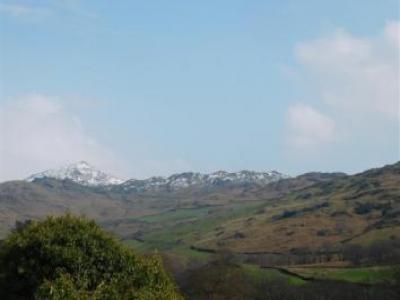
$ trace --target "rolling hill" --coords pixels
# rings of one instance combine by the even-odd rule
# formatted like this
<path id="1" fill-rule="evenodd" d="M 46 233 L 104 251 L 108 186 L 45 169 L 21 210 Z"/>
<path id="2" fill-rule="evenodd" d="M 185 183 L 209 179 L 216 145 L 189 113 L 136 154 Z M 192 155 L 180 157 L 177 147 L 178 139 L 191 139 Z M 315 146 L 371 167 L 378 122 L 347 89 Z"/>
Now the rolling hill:
<path id="1" fill-rule="evenodd" d="M 211 184 L 186 184 L 180 188 L 127 188 L 133 181 L 110 185 L 84 185 L 68 178 L 63 179 L 40 176 L 31 181 L 13 181 L 0 184 L 0 233 L 3 237 L 14 225 L 16 221 L 40 218 L 48 214 L 60 214 L 68 211 L 79 214 L 84 214 L 96 219 L 106 228 L 143 251 L 159 250 L 187 255 L 196 255 L 226 249 L 239 253 L 292 253 L 304 248 L 317 249 L 328 244 L 332 246 L 347 243 L 365 244 L 378 239 L 388 239 L 394 236 L 400 237 L 400 162 L 380 168 L 372 169 L 356 175 L 347 175 L 343 173 L 309 173 L 291 178 L 285 176 L 266 182 L 248 180 L 237 182 L 229 180 Z M 194 173 L 184 173 L 171 178 L 189 178 L 189 183 L 200 178 Z"/>

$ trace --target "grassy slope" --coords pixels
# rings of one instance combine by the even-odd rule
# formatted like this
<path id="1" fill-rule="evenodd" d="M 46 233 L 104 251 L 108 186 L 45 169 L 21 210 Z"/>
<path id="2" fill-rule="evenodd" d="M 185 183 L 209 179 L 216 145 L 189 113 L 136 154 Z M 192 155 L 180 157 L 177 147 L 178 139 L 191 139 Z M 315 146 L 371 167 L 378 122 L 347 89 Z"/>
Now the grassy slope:
<path id="1" fill-rule="evenodd" d="M 142 217 L 138 217 L 137 220 L 147 223 L 149 227 L 149 231 L 143 234 L 141 238 L 144 242 L 136 242 L 139 246 L 141 250 L 150 250 L 157 249 L 165 251 L 172 251 L 176 250 L 181 252 L 186 248 L 188 252 L 192 252 L 189 247 L 193 244 L 203 235 L 218 228 L 219 224 L 228 220 L 236 218 L 243 215 L 251 214 L 259 209 L 263 202 L 254 201 L 246 203 L 229 203 L 223 206 L 213 207 L 197 207 L 177 209 L 157 215 Z M 154 224 L 159 226 L 154 230 Z"/>
<path id="2" fill-rule="evenodd" d="M 350 176 L 312 186 L 300 191 L 296 191 L 279 199 L 271 200 L 266 203 L 263 211 L 225 222 L 220 225 L 223 229 L 220 233 L 210 232 L 203 236 L 202 240 L 197 241 L 196 245 L 203 248 L 217 249 L 223 247 L 239 252 L 286 252 L 298 248 L 317 248 L 329 243 L 334 245 L 347 240 L 356 243 L 365 243 L 378 239 L 383 239 L 393 236 L 400 236 L 400 164 L 383 169 L 370 171 L 354 176 Z M 370 211 L 361 213 L 356 210 L 362 205 L 372 205 Z M 236 238 L 239 231 L 242 238 Z"/>

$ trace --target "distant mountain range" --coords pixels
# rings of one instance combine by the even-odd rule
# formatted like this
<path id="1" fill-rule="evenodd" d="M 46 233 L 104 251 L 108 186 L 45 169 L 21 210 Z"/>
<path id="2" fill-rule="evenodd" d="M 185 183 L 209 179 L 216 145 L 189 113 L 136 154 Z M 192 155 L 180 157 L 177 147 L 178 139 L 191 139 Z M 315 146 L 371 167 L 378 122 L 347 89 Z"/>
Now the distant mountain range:
<path id="1" fill-rule="evenodd" d="M 353 175 L 341 173 L 308 173 L 294 177 L 289 177 L 273 171 L 264 173 L 248 171 L 233 173 L 219 171 L 211 174 L 187 173 L 175 174 L 168 177 L 153 177 L 148 179 L 123 181 L 96 169 L 85 162 L 79 163 L 33 175 L 27 179 L 0 183 L 0 240 L 12 229 L 16 222 L 28 219 L 39 219 L 50 214 L 58 215 L 67 212 L 82 214 L 95 219 L 104 227 L 126 240 L 137 243 L 144 249 L 190 249 L 213 251 L 226 248 L 239 253 L 290 252 L 307 247 L 317 249 L 325 244 L 338 245 L 345 243 L 365 244 L 375 240 L 382 240 L 400 236 L 400 162 Z"/>
<path id="2" fill-rule="evenodd" d="M 82 161 L 59 168 L 52 169 L 32 175 L 25 180 L 32 182 L 39 179 L 47 178 L 61 180 L 70 180 L 79 184 L 87 186 L 114 186 L 119 185 L 124 191 L 135 191 L 139 192 L 154 191 L 177 190 L 192 187 L 204 187 L 246 185 L 264 185 L 290 177 L 276 171 L 262 172 L 248 171 L 246 170 L 232 173 L 221 171 L 209 174 L 205 174 L 190 172 L 175 174 L 168 177 L 153 177 L 141 180 L 137 179 L 132 179 L 125 181 L 97 169 L 85 161 Z"/>

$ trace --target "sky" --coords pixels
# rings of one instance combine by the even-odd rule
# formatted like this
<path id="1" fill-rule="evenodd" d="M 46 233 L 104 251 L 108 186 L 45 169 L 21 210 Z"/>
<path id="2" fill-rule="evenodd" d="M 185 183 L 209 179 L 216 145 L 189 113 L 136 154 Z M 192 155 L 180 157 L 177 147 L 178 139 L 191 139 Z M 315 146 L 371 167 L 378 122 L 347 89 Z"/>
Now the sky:
<path id="1" fill-rule="evenodd" d="M 35 172 L 82 160 L 124 178 L 140 178 L 186 171 L 211 172 L 219 170 L 236 171 L 246 169 L 261 171 L 274 169 L 286 174 L 295 175 L 311 171 L 339 171 L 354 173 L 400 160 L 399 58 L 400 26 L 398 0 L 341 0 L 331 1 L 309 0 L 209 0 L 195 1 L 173 0 L 120 1 L 91 0 L 0 0 L 0 181 L 24 178 Z"/>

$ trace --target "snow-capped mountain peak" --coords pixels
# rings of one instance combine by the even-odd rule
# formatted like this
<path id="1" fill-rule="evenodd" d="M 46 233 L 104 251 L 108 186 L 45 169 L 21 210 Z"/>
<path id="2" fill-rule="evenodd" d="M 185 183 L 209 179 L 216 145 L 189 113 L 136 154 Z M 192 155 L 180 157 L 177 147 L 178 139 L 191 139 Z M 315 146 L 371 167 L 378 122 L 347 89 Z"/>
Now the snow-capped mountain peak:
<path id="1" fill-rule="evenodd" d="M 108 185 L 113 185 L 120 184 L 125 181 L 110 175 L 102 171 L 98 170 L 85 161 L 79 161 L 79 162 L 58 168 L 52 169 L 39 173 L 32 175 L 25 180 L 30 181 L 34 181 L 35 179 L 46 178 L 51 178 L 65 180 L 63 179 L 68 179 L 83 185 L 91 186 Z"/>

